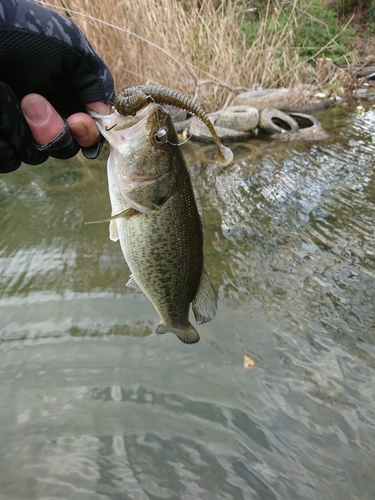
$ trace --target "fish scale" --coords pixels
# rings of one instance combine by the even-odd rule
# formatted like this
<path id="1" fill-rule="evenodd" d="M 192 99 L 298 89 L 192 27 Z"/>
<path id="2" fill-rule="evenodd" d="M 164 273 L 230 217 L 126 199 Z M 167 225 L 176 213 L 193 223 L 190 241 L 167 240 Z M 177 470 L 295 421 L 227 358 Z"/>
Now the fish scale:
<path id="1" fill-rule="evenodd" d="M 203 266 L 203 236 L 199 221 L 199 214 L 191 204 L 185 202 L 189 199 L 178 192 L 165 203 L 161 209 L 118 221 L 119 237 L 124 255 L 135 280 L 151 301 L 158 312 L 164 319 L 164 323 L 187 328 L 188 323 L 187 319 L 190 305 L 197 290 Z M 186 175 L 183 188 L 190 192 L 191 188 L 189 180 Z"/>

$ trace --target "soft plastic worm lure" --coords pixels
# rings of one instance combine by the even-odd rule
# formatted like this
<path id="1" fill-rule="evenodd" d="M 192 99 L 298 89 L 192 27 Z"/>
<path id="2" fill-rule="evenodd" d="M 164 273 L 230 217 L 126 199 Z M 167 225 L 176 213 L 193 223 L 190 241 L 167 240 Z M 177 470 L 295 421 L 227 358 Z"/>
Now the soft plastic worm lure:
<path id="1" fill-rule="evenodd" d="M 218 158 L 221 164 L 228 165 L 233 159 L 233 154 L 231 150 L 222 144 L 212 124 L 203 108 L 186 96 L 174 90 L 158 85 L 147 85 L 143 86 L 138 86 L 125 89 L 116 96 L 114 103 L 115 109 L 123 116 L 135 115 L 141 109 L 151 102 L 170 105 L 183 109 L 199 118 L 208 128 L 215 142 L 218 149 Z"/>

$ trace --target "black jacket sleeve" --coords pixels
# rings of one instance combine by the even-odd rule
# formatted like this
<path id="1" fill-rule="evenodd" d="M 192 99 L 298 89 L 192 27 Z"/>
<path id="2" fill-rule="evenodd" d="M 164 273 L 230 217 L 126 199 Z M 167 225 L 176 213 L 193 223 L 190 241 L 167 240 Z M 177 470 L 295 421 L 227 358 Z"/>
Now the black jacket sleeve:
<path id="1" fill-rule="evenodd" d="M 22 161 L 29 164 L 38 164 L 46 160 L 49 155 L 59 158 L 69 158 L 78 152 L 79 147 L 70 134 L 67 125 L 59 137 L 49 145 L 39 148 L 35 143 L 20 108 L 20 101 L 27 93 L 37 93 L 43 95 L 51 103 L 64 119 L 74 113 L 85 110 L 85 105 L 91 102 L 98 101 L 113 103 L 114 97 L 114 83 L 110 71 L 75 24 L 66 17 L 43 7 L 30 0 L 0 0 L 0 173 L 15 170 Z M 87 157 L 95 157 L 99 152 L 99 145 L 92 148 L 82 148 Z"/>

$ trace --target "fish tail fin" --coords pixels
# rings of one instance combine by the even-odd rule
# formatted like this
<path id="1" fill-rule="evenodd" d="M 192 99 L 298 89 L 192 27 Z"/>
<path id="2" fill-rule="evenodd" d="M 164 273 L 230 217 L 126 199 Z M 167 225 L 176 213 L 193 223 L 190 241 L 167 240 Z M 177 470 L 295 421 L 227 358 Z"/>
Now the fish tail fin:
<path id="1" fill-rule="evenodd" d="M 185 328 L 175 327 L 171 325 L 167 325 L 159 324 L 156 329 L 155 333 L 160 334 L 169 333 L 173 333 L 184 343 L 189 344 L 193 344 L 199 341 L 200 337 L 198 333 L 194 327 L 190 324 Z"/>

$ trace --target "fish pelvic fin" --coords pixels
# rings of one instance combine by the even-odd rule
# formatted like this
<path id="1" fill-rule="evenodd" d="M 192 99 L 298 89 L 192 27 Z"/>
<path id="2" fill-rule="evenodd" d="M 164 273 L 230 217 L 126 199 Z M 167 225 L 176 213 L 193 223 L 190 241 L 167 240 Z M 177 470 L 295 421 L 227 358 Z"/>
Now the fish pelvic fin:
<path id="1" fill-rule="evenodd" d="M 214 288 L 208 274 L 205 269 L 203 269 L 199 286 L 196 294 L 192 302 L 192 307 L 195 318 L 198 324 L 202 324 L 211 321 L 215 317 L 217 310 L 217 296 Z"/>
<path id="2" fill-rule="evenodd" d="M 200 336 L 194 327 L 190 324 L 185 328 L 175 327 L 171 325 L 167 325 L 159 324 L 154 333 L 160 334 L 169 333 L 174 333 L 183 343 L 188 344 L 192 344 L 196 343 L 200 340 Z"/>

